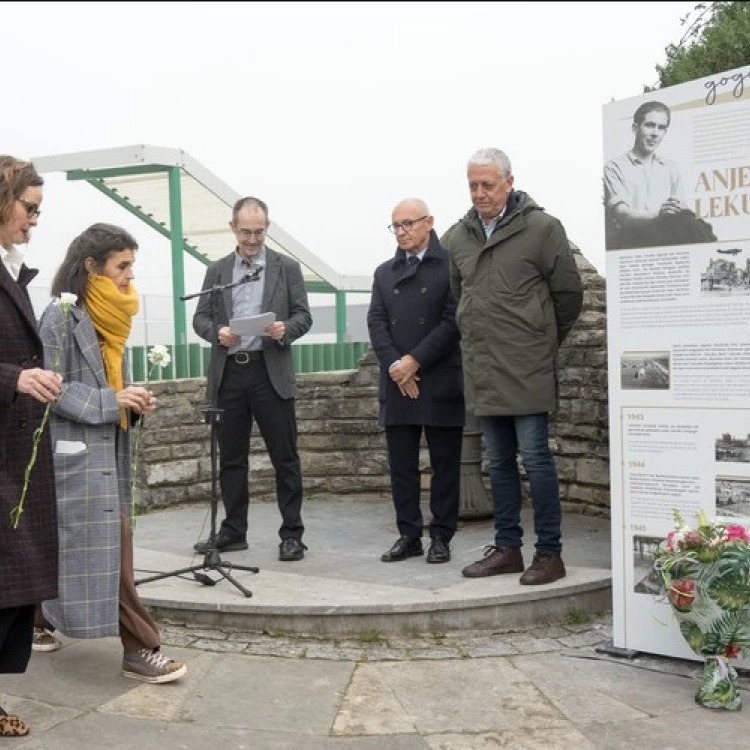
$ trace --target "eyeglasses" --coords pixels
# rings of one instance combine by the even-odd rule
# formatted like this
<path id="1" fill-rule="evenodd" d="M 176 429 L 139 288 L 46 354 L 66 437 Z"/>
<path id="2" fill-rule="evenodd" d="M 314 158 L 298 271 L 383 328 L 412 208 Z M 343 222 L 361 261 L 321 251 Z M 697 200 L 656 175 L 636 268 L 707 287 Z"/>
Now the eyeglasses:
<path id="1" fill-rule="evenodd" d="M 29 218 L 35 217 L 40 217 L 41 213 L 38 203 L 31 202 L 21 198 L 16 199 L 20 202 L 25 209 Z"/>
<path id="2" fill-rule="evenodd" d="M 266 233 L 266 229 L 259 229 L 255 230 L 245 229 L 238 229 L 237 232 L 241 237 L 246 238 L 250 238 L 255 237 L 262 238 Z"/>
<path id="3" fill-rule="evenodd" d="M 399 230 L 403 229 L 406 232 L 410 232 L 417 223 L 430 217 L 426 215 L 414 220 L 405 220 L 401 222 L 396 222 L 387 226 L 388 230 L 394 234 L 397 234 Z"/>

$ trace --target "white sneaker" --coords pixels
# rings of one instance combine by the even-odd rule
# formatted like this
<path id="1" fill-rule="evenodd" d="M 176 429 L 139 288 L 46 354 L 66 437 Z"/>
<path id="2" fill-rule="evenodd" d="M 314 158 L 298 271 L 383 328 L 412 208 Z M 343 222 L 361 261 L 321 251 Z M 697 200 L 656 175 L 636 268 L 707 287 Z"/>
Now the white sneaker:
<path id="1" fill-rule="evenodd" d="M 33 636 L 32 647 L 32 651 L 47 652 L 55 651 L 63 647 L 61 642 L 48 628 L 39 628 L 35 627 Z"/>

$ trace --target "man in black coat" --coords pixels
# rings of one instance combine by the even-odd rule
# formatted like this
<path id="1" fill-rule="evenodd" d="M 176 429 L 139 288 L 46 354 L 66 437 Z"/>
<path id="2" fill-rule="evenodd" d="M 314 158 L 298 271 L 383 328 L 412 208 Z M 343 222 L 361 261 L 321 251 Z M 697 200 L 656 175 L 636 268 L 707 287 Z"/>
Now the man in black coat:
<path id="1" fill-rule="evenodd" d="M 421 478 L 419 468 L 420 441 L 424 430 L 432 472 L 430 496 L 430 545 L 427 556 L 427 563 L 442 563 L 450 560 L 450 542 L 456 530 L 459 509 L 461 450 L 465 415 L 459 334 L 455 319 L 456 304 L 450 289 L 448 253 L 440 244 L 433 227 L 434 221 L 425 202 L 414 198 L 401 201 L 393 208 L 390 230 L 396 235 L 398 246 L 394 257 L 376 268 L 367 320 L 371 342 L 380 365 L 379 402 L 379 420 L 385 430 L 399 539 L 380 559 L 385 562 L 399 561 L 423 554 L 422 540 L 423 520 L 420 505 Z"/>

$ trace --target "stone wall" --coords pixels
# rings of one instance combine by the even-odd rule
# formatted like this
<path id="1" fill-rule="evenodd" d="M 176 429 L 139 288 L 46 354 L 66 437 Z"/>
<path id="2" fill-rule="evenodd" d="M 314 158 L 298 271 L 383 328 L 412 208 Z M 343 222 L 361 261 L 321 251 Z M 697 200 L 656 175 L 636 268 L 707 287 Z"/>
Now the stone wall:
<path id="1" fill-rule="evenodd" d="M 357 370 L 298 375 L 299 391 L 297 402 L 300 453 L 306 498 L 348 494 L 382 499 L 391 497 L 384 436 L 377 424 L 377 363 L 371 349 L 362 359 Z M 560 407 L 551 427 L 552 442 L 558 461 L 564 507 L 587 514 L 609 514 L 609 492 L 605 284 L 595 269 L 578 251 L 576 257 L 585 287 L 584 311 L 560 352 Z M 165 506 L 191 500 L 208 500 L 211 495 L 211 429 L 204 417 L 205 380 L 196 379 L 151 383 L 160 407 L 145 419 L 141 430 L 136 494 L 137 502 L 147 507 Z M 257 431 L 251 440 L 250 483 L 252 500 L 275 501 L 273 469 Z M 482 462 L 483 480 L 487 486 L 486 468 Z M 430 481 L 425 471 L 425 488 Z"/>

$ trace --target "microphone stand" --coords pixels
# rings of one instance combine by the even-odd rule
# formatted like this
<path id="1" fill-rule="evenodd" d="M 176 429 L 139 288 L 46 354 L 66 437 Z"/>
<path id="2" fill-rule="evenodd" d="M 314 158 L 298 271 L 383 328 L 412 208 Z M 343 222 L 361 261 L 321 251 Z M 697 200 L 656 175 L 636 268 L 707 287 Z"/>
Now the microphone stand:
<path id="1" fill-rule="evenodd" d="M 217 426 L 224 410 L 217 408 L 215 404 L 210 407 L 201 410 L 204 415 L 205 422 L 210 425 L 211 489 L 211 524 L 207 547 L 203 563 L 148 577 L 134 582 L 136 586 L 168 577 L 181 575 L 192 572 L 196 581 L 205 585 L 213 586 L 217 582 L 202 571 L 215 571 L 229 581 L 247 597 L 252 597 L 252 592 L 233 577 L 229 571 L 236 570 L 258 573 L 259 567 L 236 565 L 223 561 L 216 546 L 216 526 L 219 491 L 218 490 L 218 431 Z M 222 292 L 247 282 L 257 281 L 264 267 L 260 266 L 248 272 L 236 282 L 213 286 L 200 292 L 179 297 L 183 301 L 210 294 L 213 319 L 217 318 L 218 301 Z M 214 340 L 212 353 L 215 358 L 219 342 Z"/>

